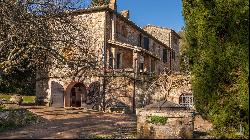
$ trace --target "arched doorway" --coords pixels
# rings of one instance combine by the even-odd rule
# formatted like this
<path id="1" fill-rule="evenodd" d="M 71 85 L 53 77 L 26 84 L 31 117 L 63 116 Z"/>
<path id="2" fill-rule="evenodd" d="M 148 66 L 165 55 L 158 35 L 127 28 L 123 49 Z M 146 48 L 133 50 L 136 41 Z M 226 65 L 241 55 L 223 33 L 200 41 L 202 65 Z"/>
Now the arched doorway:
<path id="1" fill-rule="evenodd" d="M 69 84 L 66 90 L 65 97 L 65 107 L 81 107 L 82 103 L 82 102 L 86 102 L 86 96 L 87 94 L 85 85 L 83 83 L 71 82 L 73 83 Z"/>

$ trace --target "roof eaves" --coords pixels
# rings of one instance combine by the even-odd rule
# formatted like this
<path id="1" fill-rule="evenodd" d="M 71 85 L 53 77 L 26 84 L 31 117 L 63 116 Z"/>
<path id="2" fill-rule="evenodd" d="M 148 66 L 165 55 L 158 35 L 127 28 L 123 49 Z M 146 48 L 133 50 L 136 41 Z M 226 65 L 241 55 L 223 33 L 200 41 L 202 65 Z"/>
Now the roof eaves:
<path id="1" fill-rule="evenodd" d="M 105 11 L 109 10 L 109 6 L 108 5 L 104 5 L 104 6 L 93 7 L 91 8 L 81 9 L 72 11 L 68 11 L 65 13 L 70 14 L 75 14 L 76 15 L 84 13 L 91 13 L 96 12 Z"/>

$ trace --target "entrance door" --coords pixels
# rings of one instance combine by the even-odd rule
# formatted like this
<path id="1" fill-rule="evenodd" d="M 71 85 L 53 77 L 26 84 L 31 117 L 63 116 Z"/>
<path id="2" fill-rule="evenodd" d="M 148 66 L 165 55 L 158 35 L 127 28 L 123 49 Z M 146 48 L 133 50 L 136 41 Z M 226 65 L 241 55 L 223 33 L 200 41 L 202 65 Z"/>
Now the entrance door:
<path id="1" fill-rule="evenodd" d="M 77 84 L 71 89 L 70 98 L 70 106 L 73 107 L 81 107 L 81 101 L 82 101 L 81 97 L 85 95 L 82 94 L 85 94 L 85 89 L 84 91 L 85 87 L 81 84 Z"/>
<path id="2" fill-rule="evenodd" d="M 62 85 L 57 82 L 52 81 L 51 86 L 51 98 L 52 100 L 51 104 L 52 102 L 51 106 L 54 107 L 64 107 L 64 89 Z"/>

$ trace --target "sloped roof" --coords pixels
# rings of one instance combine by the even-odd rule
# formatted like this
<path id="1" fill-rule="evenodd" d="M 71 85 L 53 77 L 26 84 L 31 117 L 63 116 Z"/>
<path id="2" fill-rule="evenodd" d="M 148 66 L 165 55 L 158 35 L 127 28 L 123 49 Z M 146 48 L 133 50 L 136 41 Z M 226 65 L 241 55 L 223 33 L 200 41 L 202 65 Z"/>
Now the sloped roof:
<path id="1" fill-rule="evenodd" d="M 151 25 L 149 24 L 143 27 L 144 31 L 147 27 L 153 27 L 161 29 L 168 30 L 171 32 L 173 32 L 180 40 L 181 38 L 178 33 L 174 32 L 176 31 L 170 28 L 157 26 L 158 25 Z"/>
<path id="2" fill-rule="evenodd" d="M 145 108 L 148 109 L 159 108 L 161 105 L 161 108 L 184 108 L 178 104 L 168 101 L 159 101 L 161 102 L 154 103 L 146 106 Z"/>

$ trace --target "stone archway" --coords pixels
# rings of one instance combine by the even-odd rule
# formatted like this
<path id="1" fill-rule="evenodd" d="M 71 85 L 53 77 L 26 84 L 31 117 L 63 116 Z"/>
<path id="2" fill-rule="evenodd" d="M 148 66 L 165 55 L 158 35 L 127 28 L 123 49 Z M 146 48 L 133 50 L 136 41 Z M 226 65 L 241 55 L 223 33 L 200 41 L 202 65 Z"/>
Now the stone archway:
<path id="1" fill-rule="evenodd" d="M 87 93 L 86 88 L 86 87 L 83 83 L 77 82 L 72 82 L 67 86 L 66 90 L 64 98 L 65 98 L 64 106 L 67 107 L 81 107 L 82 103 L 82 102 L 86 102 Z"/>

